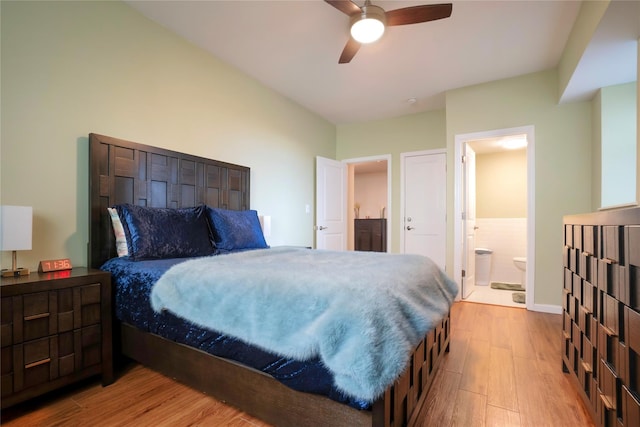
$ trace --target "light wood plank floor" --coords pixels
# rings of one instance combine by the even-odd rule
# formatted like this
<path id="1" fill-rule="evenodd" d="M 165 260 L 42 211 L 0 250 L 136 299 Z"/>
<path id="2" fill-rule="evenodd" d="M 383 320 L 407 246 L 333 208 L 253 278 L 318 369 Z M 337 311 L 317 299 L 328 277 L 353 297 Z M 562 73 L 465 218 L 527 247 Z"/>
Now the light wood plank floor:
<path id="1" fill-rule="evenodd" d="M 547 426 L 558 427 L 593 426 L 581 401 L 561 369 L 561 316 L 530 312 L 523 309 L 461 302 L 455 304 L 452 311 L 450 352 L 434 381 L 433 388 L 420 415 L 420 426 Z M 269 427 L 265 423 L 138 365 L 132 363 L 113 385 L 103 388 L 96 380 L 2 411 L 2 426 L 188 426 Z"/>

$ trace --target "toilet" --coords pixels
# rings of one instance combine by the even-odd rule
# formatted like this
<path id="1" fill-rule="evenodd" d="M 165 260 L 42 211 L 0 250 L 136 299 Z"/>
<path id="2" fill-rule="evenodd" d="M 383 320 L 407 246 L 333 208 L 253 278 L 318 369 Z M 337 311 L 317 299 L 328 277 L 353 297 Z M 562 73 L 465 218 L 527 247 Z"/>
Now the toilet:
<path id="1" fill-rule="evenodd" d="M 521 281 L 522 287 L 526 289 L 526 257 L 514 257 L 513 259 L 514 265 L 515 265 L 517 269 L 521 271 Z"/>

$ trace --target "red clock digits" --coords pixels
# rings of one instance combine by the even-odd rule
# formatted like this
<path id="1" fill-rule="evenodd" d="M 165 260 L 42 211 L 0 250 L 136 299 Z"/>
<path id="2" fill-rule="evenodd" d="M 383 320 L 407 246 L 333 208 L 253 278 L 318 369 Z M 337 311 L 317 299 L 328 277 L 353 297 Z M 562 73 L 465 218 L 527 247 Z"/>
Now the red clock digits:
<path id="1" fill-rule="evenodd" d="M 72 270 L 72 265 L 70 259 L 64 258 L 65 259 L 46 260 L 40 261 L 38 271 L 44 273 L 53 271 L 57 271 Z"/>

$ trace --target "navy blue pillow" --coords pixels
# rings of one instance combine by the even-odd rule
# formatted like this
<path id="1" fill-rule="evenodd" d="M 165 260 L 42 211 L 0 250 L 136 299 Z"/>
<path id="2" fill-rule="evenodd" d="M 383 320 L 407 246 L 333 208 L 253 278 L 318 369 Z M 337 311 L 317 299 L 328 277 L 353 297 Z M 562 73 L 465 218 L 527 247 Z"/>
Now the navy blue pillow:
<path id="1" fill-rule="evenodd" d="M 175 209 L 165 208 L 154 208 L 127 204 L 116 206 L 126 234 L 129 256 L 136 260 L 193 257 L 212 255 L 216 251 L 210 239 L 210 231 L 207 219 L 205 206 Z"/>
<path id="2" fill-rule="evenodd" d="M 253 210 L 236 211 L 207 207 L 207 212 L 212 225 L 214 239 L 215 245 L 218 250 L 229 251 L 235 250 L 268 248 L 260 224 L 257 211 Z"/>

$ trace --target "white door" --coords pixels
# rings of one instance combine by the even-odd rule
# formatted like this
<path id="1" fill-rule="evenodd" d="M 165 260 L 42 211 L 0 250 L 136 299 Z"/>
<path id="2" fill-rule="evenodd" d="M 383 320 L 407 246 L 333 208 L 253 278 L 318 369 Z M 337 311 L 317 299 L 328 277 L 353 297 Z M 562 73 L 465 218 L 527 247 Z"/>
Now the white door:
<path id="1" fill-rule="evenodd" d="M 442 152 L 430 154 L 403 154 L 403 252 L 419 254 L 427 256 L 443 269 L 445 269 L 446 259 L 446 154 Z"/>
<path id="2" fill-rule="evenodd" d="M 464 241 L 463 242 L 463 253 L 462 298 L 467 298 L 475 289 L 475 241 L 476 219 L 476 189 L 475 152 L 466 142 L 464 145 L 463 164 L 463 180 L 464 184 L 463 191 L 463 216 L 462 220 Z"/>
<path id="3" fill-rule="evenodd" d="M 326 158 L 316 157 L 316 223 L 315 228 L 317 249 L 346 250 L 347 226 L 346 210 L 347 200 L 347 165 L 342 162 Z"/>

